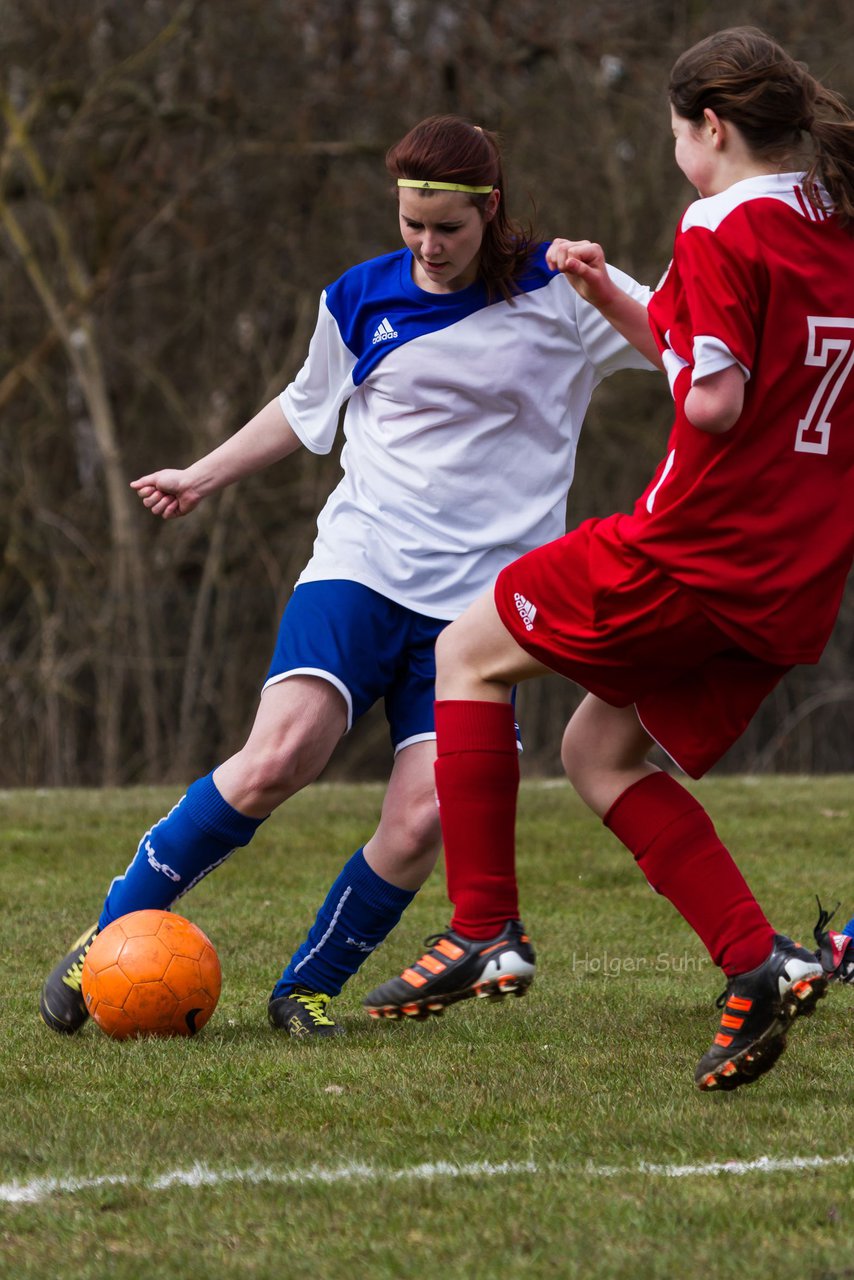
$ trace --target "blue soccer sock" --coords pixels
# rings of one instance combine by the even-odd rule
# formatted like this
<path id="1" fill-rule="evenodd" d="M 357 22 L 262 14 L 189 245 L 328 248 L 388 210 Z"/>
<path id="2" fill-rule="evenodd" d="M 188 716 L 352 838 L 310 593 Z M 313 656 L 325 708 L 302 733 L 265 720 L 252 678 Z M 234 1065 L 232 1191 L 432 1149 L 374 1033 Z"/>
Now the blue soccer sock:
<path id="1" fill-rule="evenodd" d="M 263 820 L 241 814 L 223 798 L 209 774 L 193 783 L 172 810 L 143 835 L 134 858 L 124 874 L 112 881 L 99 921 L 99 929 L 128 912 L 149 908 L 167 909 L 200 880 L 227 859 L 236 847 L 246 846 Z"/>
<path id="2" fill-rule="evenodd" d="M 852 917 L 840 932 L 848 936 L 854 937 L 854 917 Z"/>
<path id="3" fill-rule="evenodd" d="M 349 860 L 330 889 L 305 940 L 290 960 L 274 989 L 271 999 L 283 995 L 299 984 L 331 996 L 338 995 L 346 981 L 356 972 L 367 957 L 387 936 L 415 895 L 415 891 L 401 889 L 384 880 L 367 864 L 361 847 Z"/>

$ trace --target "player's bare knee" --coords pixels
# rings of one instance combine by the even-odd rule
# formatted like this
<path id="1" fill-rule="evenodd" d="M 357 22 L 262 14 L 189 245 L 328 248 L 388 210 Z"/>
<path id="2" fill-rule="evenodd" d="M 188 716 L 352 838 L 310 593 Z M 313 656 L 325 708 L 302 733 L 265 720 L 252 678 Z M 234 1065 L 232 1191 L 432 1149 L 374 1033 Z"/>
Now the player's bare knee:
<path id="1" fill-rule="evenodd" d="M 388 847 L 394 849 L 395 859 L 402 867 L 420 862 L 432 854 L 437 856 L 441 843 L 441 830 L 435 796 L 432 792 L 413 798 L 396 814 L 384 815 L 375 838 Z"/>
<path id="2" fill-rule="evenodd" d="M 439 636 L 436 643 L 436 664 L 437 670 L 436 691 L 438 699 L 452 699 L 477 697 L 483 678 L 481 647 L 478 642 L 477 635 L 464 617 L 449 625 Z"/>
<path id="3" fill-rule="evenodd" d="M 405 826 L 405 840 L 408 856 L 414 860 L 419 860 L 434 849 L 438 850 L 441 840 L 441 830 L 435 798 L 431 795 L 428 799 L 415 806 Z"/>
<path id="4" fill-rule="evenodd" d="M 463 661 L 464 631 L 456 623 L 452 623 L 437 636 L 435 648 L 435 655 L 437 670 L 448 672 L 458 668 Z"/>
<path id="5" fill-rule="evenodd" d="M 317 759 L 311 750 L 298 747 L 271 747 L 246 753 L 243 775 L 244 790 L 259 800 L 264 797 L 271 811 L 289 797 L 314 781 L 320 772 L 325 762 Z"/>

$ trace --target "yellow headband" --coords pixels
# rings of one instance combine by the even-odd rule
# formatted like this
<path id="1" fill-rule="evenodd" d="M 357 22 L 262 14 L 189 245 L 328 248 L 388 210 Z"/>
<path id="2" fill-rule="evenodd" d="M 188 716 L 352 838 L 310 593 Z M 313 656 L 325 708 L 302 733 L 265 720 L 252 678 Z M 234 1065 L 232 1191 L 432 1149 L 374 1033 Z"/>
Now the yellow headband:
<path id="1" fill-rule="evenodd" d="M 398 177 L 397 183 L 398 187 L 422 189 L 455 191 L 476 194 L 489 194 L 494 188 L 492 184 L 488 185 L 476 186 L 429 180 L 412 180 Z"/>

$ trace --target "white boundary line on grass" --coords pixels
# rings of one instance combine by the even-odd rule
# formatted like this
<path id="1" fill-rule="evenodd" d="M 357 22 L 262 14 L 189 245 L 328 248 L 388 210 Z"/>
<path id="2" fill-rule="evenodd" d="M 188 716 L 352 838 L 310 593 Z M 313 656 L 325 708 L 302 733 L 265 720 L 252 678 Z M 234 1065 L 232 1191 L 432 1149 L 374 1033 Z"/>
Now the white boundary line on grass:
<path id="1" fill-rule="evenodd" d="M 201 1163 L 162 1174 L 139 1178 L 131 1175 L 105 1175 L 86 1178 L 40 1178 L 25 1182 L 14 1181 L 0 1185 L 0 1204 L 33 1204 L 62 1193 L 77 1193 L 103 1187 L 131 1187 L 149 1190 L 163 1190 L 179 1187 L 198 1188 L 240 1183 L 251 1185 L 272 1184 L 292 1186 L 354 1182 L 430 1181 L 448 1178 L 488 1178 L 521 1174 L 546 1174 L 569 1175 L 590 1179 L 639 1176 L 673 1178 L 791 1172 L 854 1165 L 854 1152 L 830 1157 L 762 1157 L 748 1161 L 735 1160 L 682 1165 L 641 1162 L 635 1166 L 576 1166 L 551 1163 L 541 1165 L 531 1162 L 426 1163 L 398 1169 L 351 1163 L 332 1168 L 313 1166 L 302 1169 L 280 1169 L 257 1167 L 241 1169 L 215 1169 Z"/>

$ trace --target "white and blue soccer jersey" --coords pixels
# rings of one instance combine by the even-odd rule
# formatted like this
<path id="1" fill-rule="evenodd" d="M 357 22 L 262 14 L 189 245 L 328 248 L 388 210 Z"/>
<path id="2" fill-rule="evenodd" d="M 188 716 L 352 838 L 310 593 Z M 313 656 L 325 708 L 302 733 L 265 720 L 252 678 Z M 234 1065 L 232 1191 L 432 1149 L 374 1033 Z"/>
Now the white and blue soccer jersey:
<path id="1" fill-rule="evenodd" d="M 420 614 L 452 620 L 491 584 L 504 565 L 565 531 L 567 492 L 572 481 L 578 436 L 593 391 L 602 378 L 619 369 L 653 367 L 546 263 L 544 244 L 537 249 L 512 301 L 489 301 L 482 282 L 446 295 L 423 291 L 412 280 L 412 254 L 406 248 L 351 268 L 322 294 L 317 323 L 304 367 L 279 399 L 284 414 L 305 447 L 318 454 L 331 451 L 345 401 L 343 476 L 320 514 L 313 554 L 298 582 L 349 578 Z M 646 305 L 651 292 L 614 268 L 608 269 L 621 287 Z"/>

